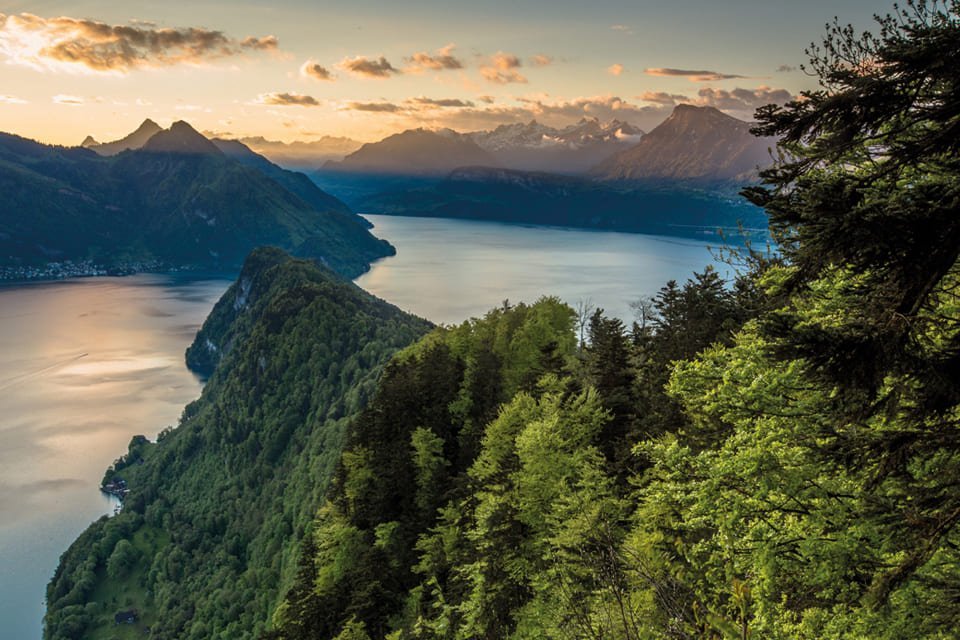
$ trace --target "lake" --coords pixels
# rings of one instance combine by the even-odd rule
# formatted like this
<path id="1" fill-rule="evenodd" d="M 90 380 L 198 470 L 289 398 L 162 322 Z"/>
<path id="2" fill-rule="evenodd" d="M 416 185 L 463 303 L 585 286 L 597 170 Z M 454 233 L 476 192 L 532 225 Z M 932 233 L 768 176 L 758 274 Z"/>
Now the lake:
<path id="1" fill-rule="evenodd" d="M 391 242 L 397 249 L 397 256 L 382 259 L 356 281 L 360 286 L 410 312 L 438 323 L 456 323 L 482 314 L 506 300 L 533 302 L 542 295 L 555 295 L 574 306 L 584 299 L 629 323 L 634 319 L 628 303 L 643 295 L 654 295 L 670 278 L 681 282 L 711 263 L 724 275 L 732 275 L 732 268 L 717 262 L 706 241 L 658 236 L 446 219 L 363 215 L 375 225 L 372 233 Z"/>
<path id="2" fill-rule="evenodd" d="M 122 278 L 96 278 L 0 287 L 0 637 L 29 640 L 40 637 L 46 587 L 62 552 L 98 516 L 112 511 L 113 503 L 97 490 L 105 468 L 124 452 L 131 437 L 138 433 L 153 438 L 163 427 L 176 423 L 184 405 L 199 396 L 202 384 L 185 368 L 183 352 L 217 299 L 230 283 L 225 280 L 190 280 L 175 276 L 140 275 Z"/>
<path id="3" fill-rule="evenodd" d="M 63 551 L 89 523 L 115 506 L 97 490 L 105 468 L 124 452 L 133 434 L 154 437 L 161 429 L 176 422 L 184 405 L 199 396 L 202 384 L 184 367 L 183 352 L 229 282 L 164 275 L 141 275 L 122 278 L 100 278 L 0 287 L 0 636 L 27 640 L 40 637 L 45 587 Z M 673 238 L 464 221 L 370 215 L 377 235 L 393 242 L 399 255 L 379 261 L 357 284 L 407 310 L 437 322 L 454 323 L 484 313 L 507 298 L 516 303 L 552 293 L 573 304 L 584 298 L 629 321 L 629 300 L 653 294 L 670 278 L 682 280 L 714 259 L 704 243 Z"/>

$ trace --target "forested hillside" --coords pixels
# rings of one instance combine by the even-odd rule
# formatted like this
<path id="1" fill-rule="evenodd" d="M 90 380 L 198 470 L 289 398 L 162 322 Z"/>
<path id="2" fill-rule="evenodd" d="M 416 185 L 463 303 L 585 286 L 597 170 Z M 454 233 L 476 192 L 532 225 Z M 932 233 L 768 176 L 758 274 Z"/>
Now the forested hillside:
<path id="1" fill-rule="evenodd" d="M 393 247 L 369 233 L 368 223 L 351 212 L 345 204 L 316 187 L 305 176 L 279 168 L 248 149 L 228 148 L 229 156 L 185 122 L 177 122 L 149 138 L 143 147 L 103 158 L 92 150 L 45 145 L 9 134 L 0 135 L 0 268 L 38 268 L 55 261 L 89 261 L 102 267 L 125 271 L 177 267 L 235 272 L 249 252 L 257 246 L 272 245 L 320 261 L 347 277 L 355 277 L 367 270 L 373 260 L 396 253 Z"/>
<path id="2" fill-rule="evenodd" d="M 250 255 L 241 280 L 224 295 L 232 311 L 230 335 L 235 342 L 197 400 L 185 409 L 178 428 L 161 433 L 155 445 L 138 436 L 104 480 L 122 477 L 129 488 L 121 515 L 96 521 L 67 551 L 49 588 L 45 633 L 46 638 L 142 637 L 149 626 L 151 638 L 255 637 L 264 630 L 273 608 L 295 574 L 298 545 L 321 500 L 338 458 L 346 426 L 371 395 L 382 367 L 391 355 L 423 334 L 429 325 L 364 292 L 311 262 L 294 260 L 276 249 L 261 249 Z M 134 609 L 139 612 L 139 624 L 114 629 L 114 613 Z M 219 335 L 220 328 L 207 323 L 201 335 Z"/>
<path id="3" fill-rule="evenodd" d="M 960 422 L 960 306 L 957 295 L 960 244 L 960 3 L 915 3 L 881 22 L 878 36 L 862 36 L 836 25 L 813 57 L 824 88 L 783 107 L 761 109 L 757 134 L 780 137 L 785 156 L 746 196 L 769 212 L 780 250 L 775 260 L 746 255 L 750 270 L 727 288 L 709 270 L 681 287 L 671 283 L 649 304 L 638 305 L 644 322 L 627 331 L 618 321 L 592 315 L 584 350 L 576 348 L 574 312 L 551 301 L 492 312 L 485 319 L 433 334 L 389 366 L 374 401 L 354 425 L 333 486 L 306 540 L 297 583 L 276 612 L 274 638 L 951 638 L 960 626 Z M 505 327 L 527 327 L 531 322 L 540 329 L 507 334 Z M 518 335 L 538 339 L 514 350 Z"/>
<path id="4" fill-rule="evenodd" d="M 954 638 L 960 625 L 960 137 L 960 1 L 911 3 L 868 37 L 836 25 L 812 58 L 823 87 L 793 103 L 759 110 L 756 134 L 781 138 L 782 158 L 746 196 L 768 212 L 779 249 L 773 256 L 744 250 L 738 279 L 724 283 L 711 268 L 638 301 L 635 325 L 546 297 L 533 304 L 504 304 L 481 318 L 424 333 L 427 325 L 277 253 L 259 251 L 198 336 L 190 358 L 215 371 L 200 401 L 187 408 L 181 425 L 154 446 L 137 439 L 116 471 L 132 485 L 121 516 L 99 521 L 69 549 L 49 590 L 48 639 L 143 633 L 143 629 L 108 630 L 107 615 L 133 605 L 157 638 L 378 639 L 691 639 Z"/>

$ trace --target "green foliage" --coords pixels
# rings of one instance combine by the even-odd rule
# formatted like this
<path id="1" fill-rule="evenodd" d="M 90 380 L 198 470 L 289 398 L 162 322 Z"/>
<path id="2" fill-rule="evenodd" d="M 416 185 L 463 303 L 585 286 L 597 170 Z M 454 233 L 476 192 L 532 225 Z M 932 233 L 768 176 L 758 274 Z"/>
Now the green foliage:
<path id="1" fill-rule="evenodd" d="M 836 27 L 813 59 L 824 89 L 785 107 L 760 110 L 760 131 L 784 136 L 786 156 L 748 196 L 767 207 L 783 245 L 777 260 L 746 254 L 751 270 L 728 284 L 711 269 L 663 287 L 632 331 L 598 311 L 589 321 L 589 342 L 578 349 L 573 310 L 554 299 L 492 310 L 486 317 L 436 330 L 393 356 L 376 385 L 369 373 L 423 326 L 390 314 L 380 302 L 355 298 L 302 263 L 272 264 L 277 256 L 261 252 L 267 279 L 241 278 L 200 333 L 222 360 L 201 401 L 187 408 L 181 426 L 144 452 L 146 463 L 127 467 L 134 489 L 121 516 L 96 522 L 65 554 L 48 593 L 47 637 L 67 638 L 102 629 L 90 600 L 104 591 L 106 572 L 131 580 L 146 562 L 158 637 L 379 638 L 733 639 L 952 638 L 960 624 L 960 261 L 958 186 L 960 2 L 911 2 L 872 37 Z M 146 533 L 164 526 L 171 538 L 147 543 Z M 145 555 L 133 564 L 127 539 Z M 193 596 L 188 606 L 178 599 L 185 585 Z"/>
<path id="2" fill-rule="evenodd" d="M 144 462 L 122 470 L 130 489 L 121 515 L 95 524 L 70 547 L 48 589 L 47 638 L 71 638 L 83 636 L 66 630 L 79 624 L 80 616 L 67 607 L 117 597 L 110 585 L 125 585 L 132 602 L 116 607 L 135 608 L 150 619 L 151 638 L 257 637 L 266 629 L 279 597 L 296 578 L 298 550 L 336 467 L 349 419 L 364 407 L 389 356 L 427 331 L 428 323 L 403 313 L 309 262 L 290 259 L 271 249 L 253 253 L 245 273 L 256 282 L 256 298 L 225 320 L 215 312 L 204 335 L 229 335 L 233 343 L 198 400 L 187 407 L 178 427 L 145 451 Z M 95 637 L 113 625 L 113 611 L 106 609 L 84 619 L 88 636 Z M 150 531 L 167 531 L 169 538 L 143 538 Z M 243 283 L 238 282 L 226 296 L 231 305 Z"/>
<path id="3" fill-rule="evenodd" d="M 129 540 L 125 539 L 121 539 L 117 543 L 113 551 L 107 561 L 106 567 L 108 576 L 113 579 L 122 577 L 135 566 L 140 558 L 137 550 Z"/>
<path id="4" fill-rule="evenodd" d="M 0 209 L 0 253 L 6 266 L 41 265 L 54 260 L 90 260 L 106 266 L 128 268 L 135 264 L 155 261 L 172 266 L 235 269 L 256 246 L 273 245 L 316 260 L 351 278 L 365 271 L 372 260 L 394 253 L 393 247 L 371 235 L 362 221 L 338 201 L 313 186 L 305 176 L 282 170 L 266 161 L 242 164 L 215 151 L 199 154 L 159 153 L 142 149 L 104 158 L 87 149 L 48 146 L 7 134 L 0 134 L 0 190 L 5 194 Z"/>

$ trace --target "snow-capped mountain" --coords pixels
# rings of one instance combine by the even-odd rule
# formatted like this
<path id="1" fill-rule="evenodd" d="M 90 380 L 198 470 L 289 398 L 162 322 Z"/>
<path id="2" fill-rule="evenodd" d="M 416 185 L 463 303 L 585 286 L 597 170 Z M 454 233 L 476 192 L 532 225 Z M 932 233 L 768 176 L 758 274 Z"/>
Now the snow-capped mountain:
<path id="1" fill-rule="evenodd" d="M 748 181 L 756 177 L 757 167 L 769 166 L 771 158 L 768 150 L 776 144 L 774 139 L 754 137 L 751 133 L 751 124 L 734 118 L 714 108 L 682 104 L 676 107 L 670 117 L 641 139 L 639 143 L 600 163 L 591 173 L 601 179 L 614 180 L 641 180 Z"/>
<path id="2" fill-rule="evenodd" d="M 491 131 L 481 131 L 468 134 L 481 148 L 491 153 L 502 166 L 514 169 L 552 171 L 567 173 L 584 172 L 601 161 L 637 143 L 644 134 L 641 130 L 627 123 L 616 120 L 603 124 L 597 118 L 582 118 L 579 122 L 560 129 L 545 125 L 534 120 L 525 124 L 521 123 L 502 125 Z"/>

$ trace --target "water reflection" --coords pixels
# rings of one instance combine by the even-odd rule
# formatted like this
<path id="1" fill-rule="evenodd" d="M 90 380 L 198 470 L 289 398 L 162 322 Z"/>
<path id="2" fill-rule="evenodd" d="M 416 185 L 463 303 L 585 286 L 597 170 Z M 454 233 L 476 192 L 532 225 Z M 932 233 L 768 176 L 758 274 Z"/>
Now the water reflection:
<path id="1" fill-rule="evenodd" d="M 508 297 L 511 301 L 532 301 L 544 294 L 555 295 L 572 304 L 587 298 L 610 314 L 631 322 L 629 302 L 642 295 L 654 295 L 670 278 L 682 281 L 708 264 L 714 264 L 722 274 L 731 275 L 733 271 L 726 264 L 718 264 L 706 242 L 655 236 L 453 220 L 366 215 L 375 225 L 374 234 L 388 239 L 398 248 L 397 256 L 383 259 L 356 281 L 359 286 L 405 309 L 436 322 L 453 323 L 482 314 Z"/>
<path id="2" fill-rule="evenodd" d="M 175 423 L 184 405 L 199 395 L 200 383 L 183 365 L 183 353 L 200 324 L 228 284 L 225 280 L 198 281 L 166 276 L 144 275 L 125 278 L 103 278 L 0 288 L 0 576 L 0 616 L 4 638 L 40 638 L 44 590 L 60 554 L 93 519 L 112 510 L 111 501 L 96 490 L 104 470 L 125 448 L 133 434 L 153 436 L 163 427 Z"/>

